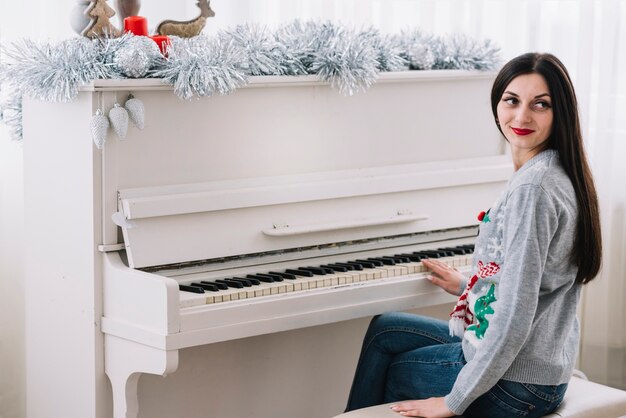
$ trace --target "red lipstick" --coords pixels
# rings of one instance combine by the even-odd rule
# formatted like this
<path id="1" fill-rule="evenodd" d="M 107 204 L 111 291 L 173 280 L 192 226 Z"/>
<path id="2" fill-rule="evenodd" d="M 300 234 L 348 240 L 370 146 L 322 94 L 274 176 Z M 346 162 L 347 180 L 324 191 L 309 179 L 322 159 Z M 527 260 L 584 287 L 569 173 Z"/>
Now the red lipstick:
<path id="1" fill-rule="evenodd" d="M 511 129 L 516 135 L 523 136 L 528 135 L 536 131 L 530 129 L 516 128 L 511 128 Z"/>

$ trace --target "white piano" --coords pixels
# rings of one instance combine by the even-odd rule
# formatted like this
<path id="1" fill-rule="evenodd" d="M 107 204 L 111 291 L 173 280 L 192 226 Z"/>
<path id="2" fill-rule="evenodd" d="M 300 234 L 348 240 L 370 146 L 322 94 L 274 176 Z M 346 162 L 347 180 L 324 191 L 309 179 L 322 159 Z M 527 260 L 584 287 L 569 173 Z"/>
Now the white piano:
<path id="1" fill-rule="evenodd" d="M 337 398 L 345 398 L 365 319 L 383 311 L 412 309 L 452 302 L 452 298 L 426 281 L 418 254 L 432 250 L 459 269 L 467 270 L 479 212 L 489 208 L 513 171 L 506 148 L 492 121 L 488 95 L 494 74 L 454 71 L 385 73 L 367 93 L 346 97 L 312 77 L 253 77 L 249 85 L 228 96 L 182 101 L 157 80 L 98 80 L 83 88 L 73 103 L 24 102 L 24 140 L 26 245 L 25 266 L 28 417 L 80 418 L 193 417 L 237 418 L 249 415 L 264 418 L 332 416 L 340 411 L 323 388 L 331 388 Z M 96 110 L 124 102 L 130 92 L 146 104 L 146 128 L 142 131 L 131 125 L 126 140 L 119 140 L 111 129 L 102 151 L 90 140 L 89 121 Z M 342 368 L 299 368 L 293 357 L 315 358 L 317 352 L 340 352 L 344 337 L 354 340 L 348 353 L 339 354 L 350 363 Z M 267 350 L 252 361 L 234 358 L 276 346 L 296 348 L 298 355 Z M 195 386 L 196 380 L 213 388 L 207 394 Z"/>

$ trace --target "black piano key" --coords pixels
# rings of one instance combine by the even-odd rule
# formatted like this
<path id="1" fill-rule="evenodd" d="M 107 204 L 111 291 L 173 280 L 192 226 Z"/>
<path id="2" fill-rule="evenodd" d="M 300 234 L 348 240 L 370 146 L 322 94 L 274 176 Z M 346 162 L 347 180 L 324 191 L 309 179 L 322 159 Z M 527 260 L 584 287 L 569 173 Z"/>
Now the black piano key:
<path id="1" fill-rule="evenodd" d="M 426 251 L 420 251 L 413 253 L 415 254 L 422 255 L 426 258 L 441 258 L 442 256 L 439 252 L 435 251 L 428 250 Z"/>
<path id="2" fill-rule="evenodd" d="M 385 256 L 381 257 L 375 257 L 375 259 L 379 259 L 380 260 L 386 265 L 395 265 L 396 263 L 396 262 L 393 258 L 393 257 L 388 256 Z"/>
<path id="3" fill-rule="evenodd" d="M 228 281 L 220 279 L 215 281 L 218 283 L 223 283 L 232 288 L 243 288 L 244 286 L 242 283 L 234 281 Z"/>
<path id="4" fill-rule="evenodd" d="M 179 290 L 189 292 L 196 293 L 200 294 L 205 293 L 204 289 L 201 289 L 203 288 L 197 286 L 183 285 L 179 285 Z"/>
<path id="5" fill-rule="evenodd" d="M 284 278 L 282 279 L 294 280 L 296 279 L 296 275 L 290 273 L 282 272 L 274 272 L 272 271 L 268 273 L 271 274 L 278 275 L 282 277 Z"/>
<path id="6" fill-rule="evenodd" d="M 266 277 L 273 279 L 276 282 L 280 282 L 284 280 L 280 275 L 265 273 L 259 273 L 255 275 Z"/>
<path id="7" fill-rule="evenodd" d="M 398 254 L 398 256 L 405 258 L 412 262 L 419 262 L 426 257 L 421 255 L 413 254 L 401 253 L 403 254 Z"/>
<path id="8" fill-rule="evenodd" d="M 211 284 L 215 285 L 221 290 L 227 290 L 228 288 L 227 284 L 222 283 L 215 281 L 202 281 L 199 283 L 206 284 Z"/>
<path id="9" fill-rule="evenodd" d="M 390 256 L 388 257 L 392 259 L 397 263 L 406 263 L 410 262 L 410 259 L 407 257 L 400 256 L 396 255 L 392 256 Z"/>
<path id="10" fill-rule="evenodd" d="M 246 278 L 236 277 L 231 278 L 234 280 L 239 280 L 246 281 L 250 282 L 253 286 L 259 285 L 262 283 L 258 279 L 249 277 Z"/>
<path id="11" fill-rule="evenodd" d="M 332 270 L 334 272 L 347 272 L 348 270 L 348 268 L 344 266 L 341 266 L 333 264 L 329 264 L 327 265 L 322 265 L 323 268 Z"/>
<path id="12" fill-rule="evenodd" d="M 349 261 L 345 263 L 338 263 L 341 264 L 346 264 L 352 266 L 354 269 L 355 270 L 359 271 L 362 270 L 367 267 L 367 268 L 371 268 L 375 267 L 371 264 L 369 263 L 367 264 L 372 266 L 373 267 L 369 267 L 365 266 L 361 263 L 353 261 Z"/>
<path id="13" fill-rule="evenodd" d="M 362 267 L 367 268 L 374 268 L 378 266 L 382 266 L 383 265 L 382 262 L 378 262 L 367 260 L 356 260 L 355 262 L 361 265 Z"/>
<path id="14" fill-rule="evenodd" d="M 468 253 L 468 254 L 472 254 L 474 251 L 474 245 L 472 244 L 469 244 L 465 245 L 461 245 L 457 247 L 462 248 L 469 252 Z"/>
<path id="15" fill-rule="evenodd" d="M 252 285 L 251 281 L 249 280 L 238 278 L 226 278 L 225 281 L 233 281 L 239 283 L 240 283 L 245 287 L 251 287 Z"/>
<path id="16" fill-rule="evenodd" d="M 315 267 L 299 267 L 298 269 L 300 270 L 309 271 L 315 275 L 326 275 L 326 273 L 324 269 L 323 268 Z"/>
<path id="17" fill-rule="evenodd" d="M 328 274 L 334 274 L 335 272 L 332 268 L 321 266 L 319 267 L 322 268 L 323 268 L 327 275 Z"/>
<path id="18" fill-rule="evenodd" d="M 382 260 L 373 258 L 368 258 L 367 260 L 363 259 L 359 259 L 355 260 L 356 262 L 363 263 L 368 263 L 373 264 L 374 267 L 381 267 L 385 264 L 384 263 Z M 366 265 L 364 264 L 363 264 L 364 266 Z"/>
<path id="19" fill-rule="evenodd" d="M 334 263 L 329 265 L 332 266 L 344 267 L 349 271 L 358 270 L 362 270 L 362 266 L 358 266 L 347 263 L 343 263 L 339 262 L 341 263 Z"/>
<path id="20" fill-rule="evenodd" d="M 249 274 L 245 277 L 248 278 L 250 278 L 258 280 L 262 282 L 269 283 L 273 283 L 274 281 L 275 280 L 271 277 L 262 276 L 257 274 Z"/>
<path id="21" fill-rule="evenodd" d="M 313 277 L 314 275 L 312 272 L 304 270 L 296 269 L 286 269 L 286 273 L 294 274 L 300 276 L 309 277 Z"/>
<path id="22" fill-rule="evenodd" d="M 445 248 L 439 248 L 440 251 L 444 251 L 451 252 L 455 255 L 463 255 L 467 254 L 467 251 L 465 249 L 457 247 L 447 247 Z"/>
<path id="23" fill-rule="evenodd" d="M 212 284 L 202 283 L 197 283 L 193 282 L 195 283 L 191 283 L 191 286 L 195 286 L 203 288 L 202 289 L 210 291 L 215 292 L 219 291 L 219 289 L 216 285 Z"/>

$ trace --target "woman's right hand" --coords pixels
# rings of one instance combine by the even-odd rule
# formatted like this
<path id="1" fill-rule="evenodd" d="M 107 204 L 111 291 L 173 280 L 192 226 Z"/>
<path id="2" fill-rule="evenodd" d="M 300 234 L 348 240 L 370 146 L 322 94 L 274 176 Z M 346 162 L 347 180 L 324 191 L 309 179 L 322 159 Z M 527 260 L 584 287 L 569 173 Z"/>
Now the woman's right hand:
<path id="1" fill-rule="evenodd" d="M 450 294 L 458 296 L 461 290 L 460 285 L 464 278 L 463 274 L 456 269 L 451 267 L 444 263 L 435 259 L 425 259 L 421 261 L 432 273 L 427 279 Z"/>

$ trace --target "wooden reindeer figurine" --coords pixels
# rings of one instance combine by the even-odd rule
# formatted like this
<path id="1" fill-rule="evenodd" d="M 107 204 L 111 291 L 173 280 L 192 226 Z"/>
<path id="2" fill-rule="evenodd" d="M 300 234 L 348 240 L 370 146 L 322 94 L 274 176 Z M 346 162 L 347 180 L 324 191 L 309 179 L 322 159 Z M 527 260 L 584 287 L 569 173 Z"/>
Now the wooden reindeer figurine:
<path id="1" fill-rule="evenodd" d="M 188 38 L 196 36 L 200 34 L 206 23 L 207 18 L 215 16 L 215 12 L 210 8 L 210 0 L 198 0 L 197 5 L 200 8 L 201 12 L 200 16 L 192 20 L 186 21 L 165 20 L 159 24 L 156 30 L 157 34 L 175 36 Z"/>

